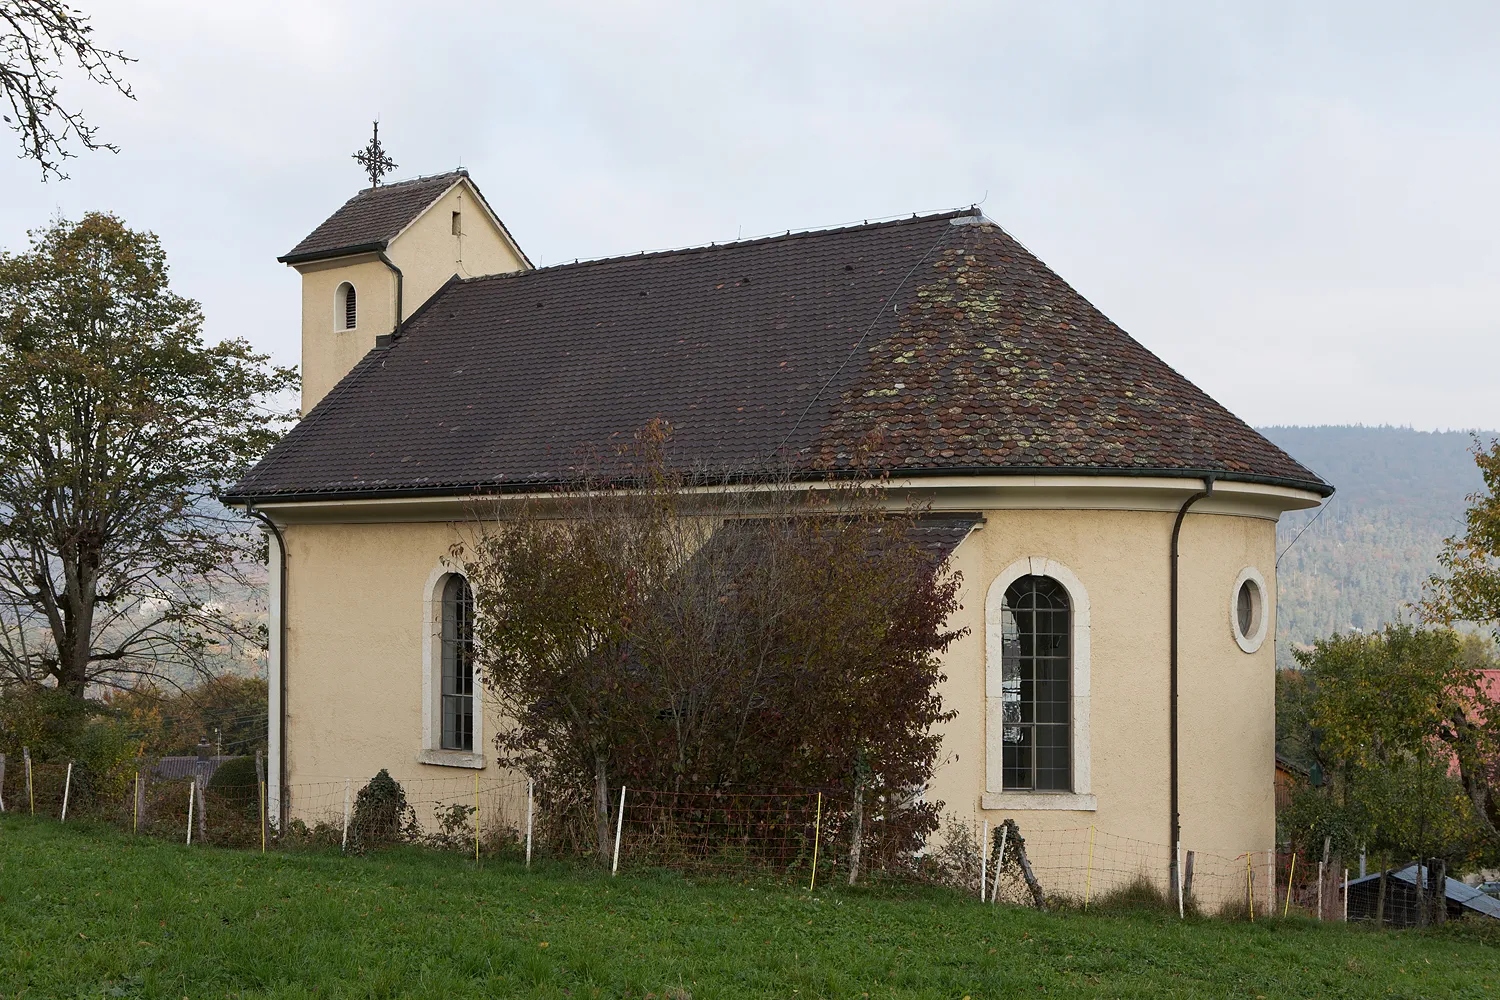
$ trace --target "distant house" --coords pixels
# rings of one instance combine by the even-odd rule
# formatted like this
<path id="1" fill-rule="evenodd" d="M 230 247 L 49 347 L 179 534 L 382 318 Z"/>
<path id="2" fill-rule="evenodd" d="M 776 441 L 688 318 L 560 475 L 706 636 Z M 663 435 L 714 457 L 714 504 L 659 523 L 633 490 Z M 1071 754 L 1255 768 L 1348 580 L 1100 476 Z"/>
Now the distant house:
<path id="1" fill-rule="evenodd" d="M 402 782 L 497 768 L 490 741 L 504 722 L 471 667 L 473 594 L 462 568 L 445 561 L 480 496 L 506 503 L 575 482 L 583 457 L 608 453 L 655 417 L 671 422 L 676 460 L 731 476 L 789 468 L 811 489 L 831 475 L 866 476 L 872 462 L 891 510 L 918 504 L 963 524 L 949 555 L 965 584 L 941 697 L 954 711 L 929 795 L 975 826 L 1019 814 L 1033 844 L 1090 826 L 1159 846 L 1179 837 L 1185 849 L 1230 857 L 1274 844 L 1275 523 L 1285 511 L 1315 507 L 1333 489 L 1136 341 L 978 209 L 535 269 L 464 171 L 362 190 L 281 259 L 302 274 L 303 419 L 223 500 L 272 521 L 270 773 L 272 816 L 297 817 L 305 784 L 333 774 L 363 779 L 384 768 Z"/>
<path id="2" fill-rule="evenodd" d="M 1297 786 L 1306 782 L 1309 776 L 1307 769 L 1278 753 L 1275 759 L 1275 805 L 1278 813 L 1289 806 Z"/>
<path id="3" fill-rule="evenodd" d="M 1417 890 L 1419 871 L 1417 863 L 1398 870 L 1392 870 L 1387 873 L 1384 921 L 1396 926 L 1411 926 L 1415 924 L 1418 910 Z M 1500 919 L 1500 901 L 1456 879 L 1445 878 L 1446 909 L 1448 917 L 1452 920 L 1470 913 Z M 1377 911 L 1380 876 L 1378 872 L 1351 881 L 1347 886 L 1349 920 L 1374 920 Z M 1419 877 L 1426 883 L 1428 897 L 1436 891 L 1435 876 L 1429 866 L 1422 866 Z"/>

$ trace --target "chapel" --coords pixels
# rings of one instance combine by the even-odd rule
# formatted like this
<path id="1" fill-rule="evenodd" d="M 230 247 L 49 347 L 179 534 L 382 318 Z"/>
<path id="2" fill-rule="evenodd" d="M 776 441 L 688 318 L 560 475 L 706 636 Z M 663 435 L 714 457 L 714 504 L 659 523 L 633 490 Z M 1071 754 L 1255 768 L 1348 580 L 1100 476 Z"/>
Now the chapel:
<path id="1" fill-rule="evenodd" d="M 995 222 L 974 209 L 536 268 L 468 174 L 461 170 L 362 189 L 279 259 L 302 277 L 302 420 L 223 500 L 261 518 L 272 532 L 270 797 L 273 820 L 298 816 L 298 787 L 388 770 L 400 780 L 495 770 L 484 689 L 452 653 L 471 626 L 472 591 L 448 556 L 475 499 L 532 496 L 574 480 L 582 455 L 603 453 L 654 418 L 670 420 L 678 459 L 747 474 L 774 464 L 808 478 L 878 466 L 892 504 L 920 503 L 943 523 L 943 553 L 963 578 L 962 638 L 945 655 L 944 704 L 955 710 L 929 794 L 974 827 L 1016 817 L 1034 845 L 1094 828 L 1170 851 L 1180 844 L 1229 858 L 1274 846 L 1276 523 L 1283 512 L 1317 506 L 1333 487 L 1224 408 L 1125 332 Z M 877 429 L 875 454 L 856 456 Z"/>

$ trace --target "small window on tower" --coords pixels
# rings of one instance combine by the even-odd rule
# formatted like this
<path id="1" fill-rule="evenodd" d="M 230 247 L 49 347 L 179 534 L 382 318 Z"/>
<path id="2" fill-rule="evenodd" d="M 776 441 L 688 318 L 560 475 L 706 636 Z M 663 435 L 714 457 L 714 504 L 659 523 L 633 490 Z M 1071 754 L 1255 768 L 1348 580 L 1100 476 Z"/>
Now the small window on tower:
<path id="1" fill-rule="evenodd" d="M 461 223 L 461 212 L 454 210 L 451 214 L 451 227 L 452 235 L 459 236 L 462 234 Z"/>
<path id="2" fill-rule="evenodd" d="M 339 326 L 343 329 L 351 330 L 356 328 L 357 320 L 356 290 L 352 284 L 345 282 L 339 286 L 337 297 Z"/>

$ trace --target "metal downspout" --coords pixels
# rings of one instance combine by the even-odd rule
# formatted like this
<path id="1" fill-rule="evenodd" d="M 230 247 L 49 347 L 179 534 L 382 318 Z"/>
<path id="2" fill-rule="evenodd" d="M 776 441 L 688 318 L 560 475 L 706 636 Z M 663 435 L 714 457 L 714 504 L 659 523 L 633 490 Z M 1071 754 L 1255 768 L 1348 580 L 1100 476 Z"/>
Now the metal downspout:
<path id="1" fill-rule="evenodd" d="M 385 252 L 381 251 L 378 255 L 380 261 L 394 273 L 397 279 L 396 292 L 396 313 L 392 336 L 400 336 L 403 319 L 403 289 L 404 277 L 400 268 L 391 261 Z"/>
<path id="2" fill-rule="evenodd" d="M 286 717 L 287 695 L 287 611 L 288 607 L 287 574 L 288 553 L 284 538 L 276 524 L 266 515 L 254 509 L 253 504 L 246 502 L 246 512 L 267 526 L 277 541 L 279 557 L 278 630 L 277 644 L 278 654 L 278 703 L 276 707 L 278 722 L 278 819 L 280 828 L 285 829 L 289 808 L 289 790 L 287 784 L 287 734 Z"/>
<path id="3" fill-rule="evenodd" d="M 1170 809 L 1171 817 L 1168 849 L 1170 856 L 1170 891 L 1175 898 L 1180 877 L 1177 856 L 1180 839 L 1179 765 L 1179 549 L 1181 528 L 1190 507 L 1213 494 L 1214 476 L 1206 476 L 1204 480 L 1205 488 L 1189 496 L 1182 504 L 1177 514 L 1171 535 L 1169 616 L 1170 736 Z"/>

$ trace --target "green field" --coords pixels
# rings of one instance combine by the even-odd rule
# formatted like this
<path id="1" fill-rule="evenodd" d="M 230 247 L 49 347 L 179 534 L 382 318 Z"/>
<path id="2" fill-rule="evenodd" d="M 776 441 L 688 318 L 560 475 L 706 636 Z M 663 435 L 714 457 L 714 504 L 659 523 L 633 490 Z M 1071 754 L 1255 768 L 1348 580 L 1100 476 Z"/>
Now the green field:
<path id="1" fill-rule="evenodd" d="M 687 881 L 674 875 L 612 879 L 588 869 L 489 862 L 479 871 L 460 857 L 405 850 L 358 859 L 325 854 L 260 854 L 182 847 L 97 828 L 12 816 L 0 817 L 0 995 L 7 997 L 654 997 L 658 1000 L 727 997 L 1006 997 L 1042 994 L 1091 997 L 1481 997 L 1500 992 L 1500 928 L 1464 923 L 1424 932 L 1379 932 L 1300 920 L 1241 923 L 1177 919 L 1145 913 L 1110 915 L 1048 914 L 989 906 L 942 891 L 806 890 Z"/>

